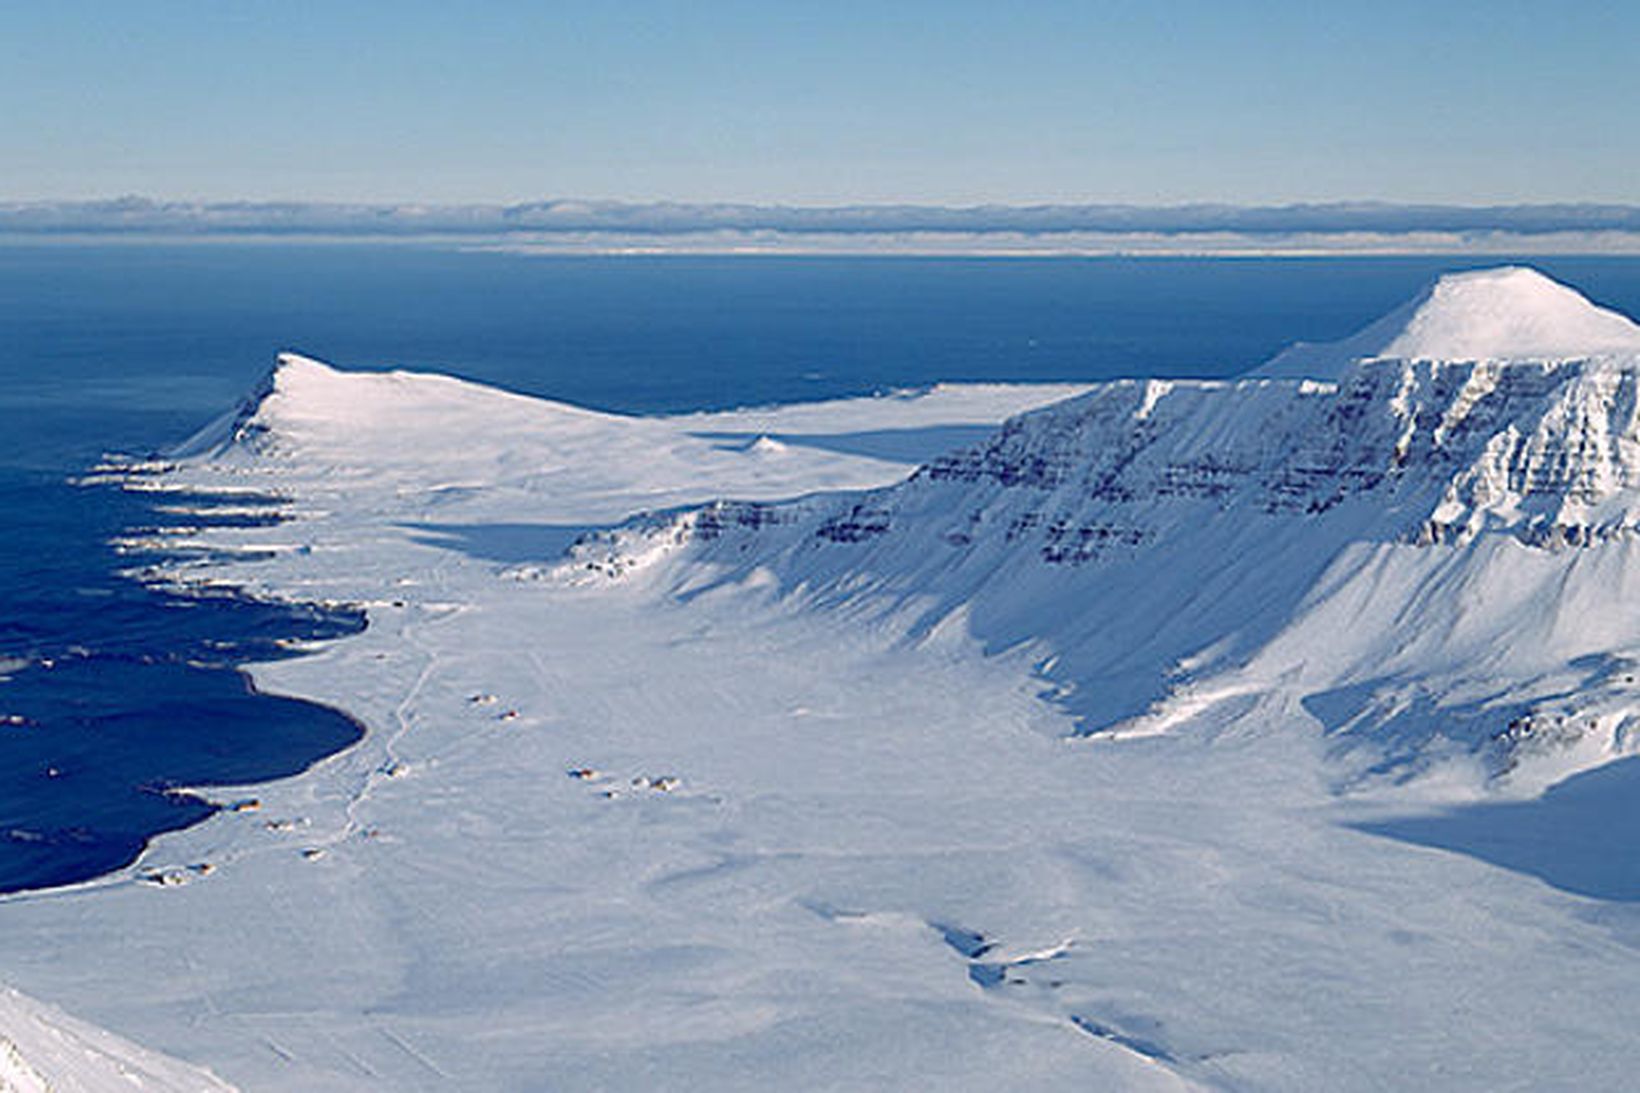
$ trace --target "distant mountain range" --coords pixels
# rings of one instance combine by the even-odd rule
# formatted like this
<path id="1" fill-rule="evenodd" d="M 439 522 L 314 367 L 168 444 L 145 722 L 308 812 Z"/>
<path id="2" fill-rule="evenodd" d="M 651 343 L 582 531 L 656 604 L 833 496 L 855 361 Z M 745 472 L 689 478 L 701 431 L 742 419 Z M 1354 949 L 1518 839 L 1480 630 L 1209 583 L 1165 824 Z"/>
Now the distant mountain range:
<path id="1" fill-rule="evenodd" d="M 1189 237 L 1201 245 L 1204 237 L 1229 236 L 1236 240 L 1268 241 L 1297 236 L 1346 249 L 1369 248 L 1380 237 L 1422 236 L 1417 247 L 1483 243 L 1490 237 L 1524 238 L 1528 250 L 1560 235 L 1571 249 L 1607 250 L 1629 238 L 1640 239 L 1640 206 L 1604 204 L 1528 204 L 1473 206 L 1355 202 L 1245 206 L 1209 203 L 1161 206 L 1118 204 L 975 205 L 958 207 L 893 204 L 824 207 L 752 204 L 549 200 L 509 204 L 365 204 L 258 201 L 201 202 L 124 197 L 109 200 L 0 202 L 0 235 L 230 236 L 320 236 L 358 238 L 445 237 L 480 240 L 558 242 L 583 236 L 663 243 L 673 237 L 708 235 L 746 237 L 816 236 L 844 243 L 874 236 L 958 237 L 984 241 L 1022 235 L 1077 245 L 1074 237 Z"/>

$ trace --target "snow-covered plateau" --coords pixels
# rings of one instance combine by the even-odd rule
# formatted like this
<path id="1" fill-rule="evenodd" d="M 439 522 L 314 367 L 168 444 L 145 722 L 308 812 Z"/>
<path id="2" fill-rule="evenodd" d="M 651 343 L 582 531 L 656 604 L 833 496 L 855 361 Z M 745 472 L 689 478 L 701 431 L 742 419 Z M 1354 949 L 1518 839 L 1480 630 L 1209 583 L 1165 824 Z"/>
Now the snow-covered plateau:
<path id="1" fill-rule="evenodd" d="M 1640 911 L 1589 881 L 1636 869 L 1625 840 L 1566 807 L 1554 839 L 1509 851 L 1515 817 L 1640 746 L 1640 327 L 1531 270 L 1454 274 L 1344 343 L 1293 348 L 1244 381 L 1121 381 L 1089 387 L 953 386 L 870 399 L 658 418 L 606 415 L 433 375 L 346 372 L 286 354 L 256 392 L 165 460 L 119 469 L 126 488 L 176 493 L 178 526 L 123 543 L 145 581 L 365 608 L 365 632 L 251 671 L 258 687 L 343 707 L 369 729 L 364 741 L 300 776 L 253 789 L 260 804 L 160 839 L 125 873 L 0 902 L 0 977 L 78 1017 L 0 994 L 0 1090 L 132 1088 L 359 1089 L 1598 1089 L 1631 1086 L 1640 1061 Z M 289 518 L 268 527 L 184 527 L 186 514 L 261 500 Z M 1485 837 L 1467 854 L 1391 834 L 1444 816 Z M 1552 883 L 1557 856 L 1582 867 L 1578 883 Z"/>

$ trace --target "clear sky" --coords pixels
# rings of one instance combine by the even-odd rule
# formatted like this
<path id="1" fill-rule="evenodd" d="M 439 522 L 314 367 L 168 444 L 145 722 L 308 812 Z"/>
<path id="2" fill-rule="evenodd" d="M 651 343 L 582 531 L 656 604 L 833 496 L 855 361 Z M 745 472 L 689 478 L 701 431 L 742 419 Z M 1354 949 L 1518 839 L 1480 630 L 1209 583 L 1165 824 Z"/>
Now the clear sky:
<path id="1" fill-rule="evenodd" d="M 682 0 L 361 2 L 190 0 L 0 0 L 0 199 L 43 199 L 111 196 L 457 202 L 573 197 L 780 202 L 1273 202 L 1367 198 L 1458 203 L 1640 200 L 1640 3 L 1437 0 L 1180 2 Z"/>

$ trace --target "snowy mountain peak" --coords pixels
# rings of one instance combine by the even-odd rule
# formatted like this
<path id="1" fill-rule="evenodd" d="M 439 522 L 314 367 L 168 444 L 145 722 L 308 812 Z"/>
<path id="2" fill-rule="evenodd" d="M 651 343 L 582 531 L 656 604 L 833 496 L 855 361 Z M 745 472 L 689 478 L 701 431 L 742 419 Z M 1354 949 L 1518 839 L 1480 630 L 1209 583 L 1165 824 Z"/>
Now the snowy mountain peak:
<path id="1" fill-rule="evenodd" d="M 1119 381 L 1012 419 L 983 443 L 936 458 L 897 486 L 774 504 L 731 502 L 645 520 L 585 540 L 554 577 L 573 582 L 669 578 L 681 588 L 770 579 L 814 602 L 885 605 L 917 614 L 919 632 L 935 632 L 949 616 L 994 649 L 1037 643 L 1089 728 L 1142 736 L 1188 718 L 1201 694 L 1294 694 L 1339 741 L 1366 741 L 1362 771 L 1419 765 L 1453 740 L 1490 773 L 1546 778 L 1640 748 L 1640 698 L 1629 663 L 1640 663 L 1640 627 L 1623 606 L 1640 592 L 1640 444 L 1640 328 L 1531 270 L 1507 269 L 1449 277 L 1333 352 L 1337 381 Z M 1453 699 L 1494 663 L 1506 664 L 1473 701 Z M 1558 706 L 1544 699 L 1562 685 L 1581 697 Z"/>
<path id="2" fill-rule="evenodd" d="M 1354 361 L 1377 358 L 1443 361 L 1522 360 L 1562 360 L 1609 354 L 1640 353 L 1640 326 L 1621 314 L 1596 305 L 1571 288 L 1527 267 L 1505 267 L 1442 275 L 1412 299 L 1349 338 L 1329 343 L 1296 343 L 1256 371 L 1255 376 L 1336 378 Z"/>
<path id="3" fill-rule="evenodd" d="M 280 351 L 274 363 L 235 408 L 220 416 L 173 450 L 170 455 L 183 458 L 207 454 L 220 454 L 236 446 L 260 451 L 269 443 L 272 419 L 295 412 L 306 417 L 347 417 L 370 411 L 371 400 L 361 397 L 360 375 L 341 372 L 327 364 L 295 352 Z"/>
<path id="4" fill-rule="evenodd" d="M 362 453 L 396 449 L 431 422 L 464 422 L 474 435 L 527 433 L 540 426 L 542 414 L 585 424 L 603 421 L 608 415 L 566 404 L 534 399 L 442 374 L 405 371 L 350 371 L 286 350 L 236 408 L 218 418 L 168 454 L 176 458 L 224 455 L 234 450 L 261 455 L 325 446 L 355 448 Z"/>
<path id="5" fill-rule="evenodd" d="M 291 351 L 281 351 L 276 356 L 275 364 L 270 371 L 270 377 L 276 379 L 283 377 L 287 380 L 299 377 L 316 378 L 337 376 L 338 372 L 335 368 L 319 360 Z"/>

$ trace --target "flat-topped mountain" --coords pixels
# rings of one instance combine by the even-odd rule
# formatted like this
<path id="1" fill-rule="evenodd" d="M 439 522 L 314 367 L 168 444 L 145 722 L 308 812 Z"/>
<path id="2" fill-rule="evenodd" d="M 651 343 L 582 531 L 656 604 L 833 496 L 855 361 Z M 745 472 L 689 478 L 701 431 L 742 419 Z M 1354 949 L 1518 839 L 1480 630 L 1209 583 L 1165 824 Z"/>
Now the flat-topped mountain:
<path id="1" fill-rule="evenodd" d="M 1376 757 L 1419 766 L 1441 739 L 1483 756 L 1493 773 L 1512 772 L 1527 751 L 1556 752 L 1549 765 L 1586 763 L 1629 749 L 1629 691 L 1614 699 L 1612 665 L 1640 655 L 1640 628 L 1627 593 L 1640 594 L 1640 565 L 1631 564 L 1640 528 L 1640 328 L 1531 270 L 1505 269 L 1445 277 L 1362 333 L 1307 360 L 1348 362 L 1332 383 L 1261 377 L 1229 382 L 1122 381 L 1011 420 L 985 443 L 932 460 L 899 486 L 783 504 L 727 503 L 639 524 L 582 545 L 565 574 L 625 574 L 663 561 L 682 587 L 764 570 L 819 600 L 914 605 L 922 631 L 956 615 L 997 648 L 1038 641 L 1091 730 L 1155 731 L 1205 694 L 1288 694 L 1349 742 L 1369 741 Z M 1579 728 L 1544 736 L 1545 700 Z"/>

